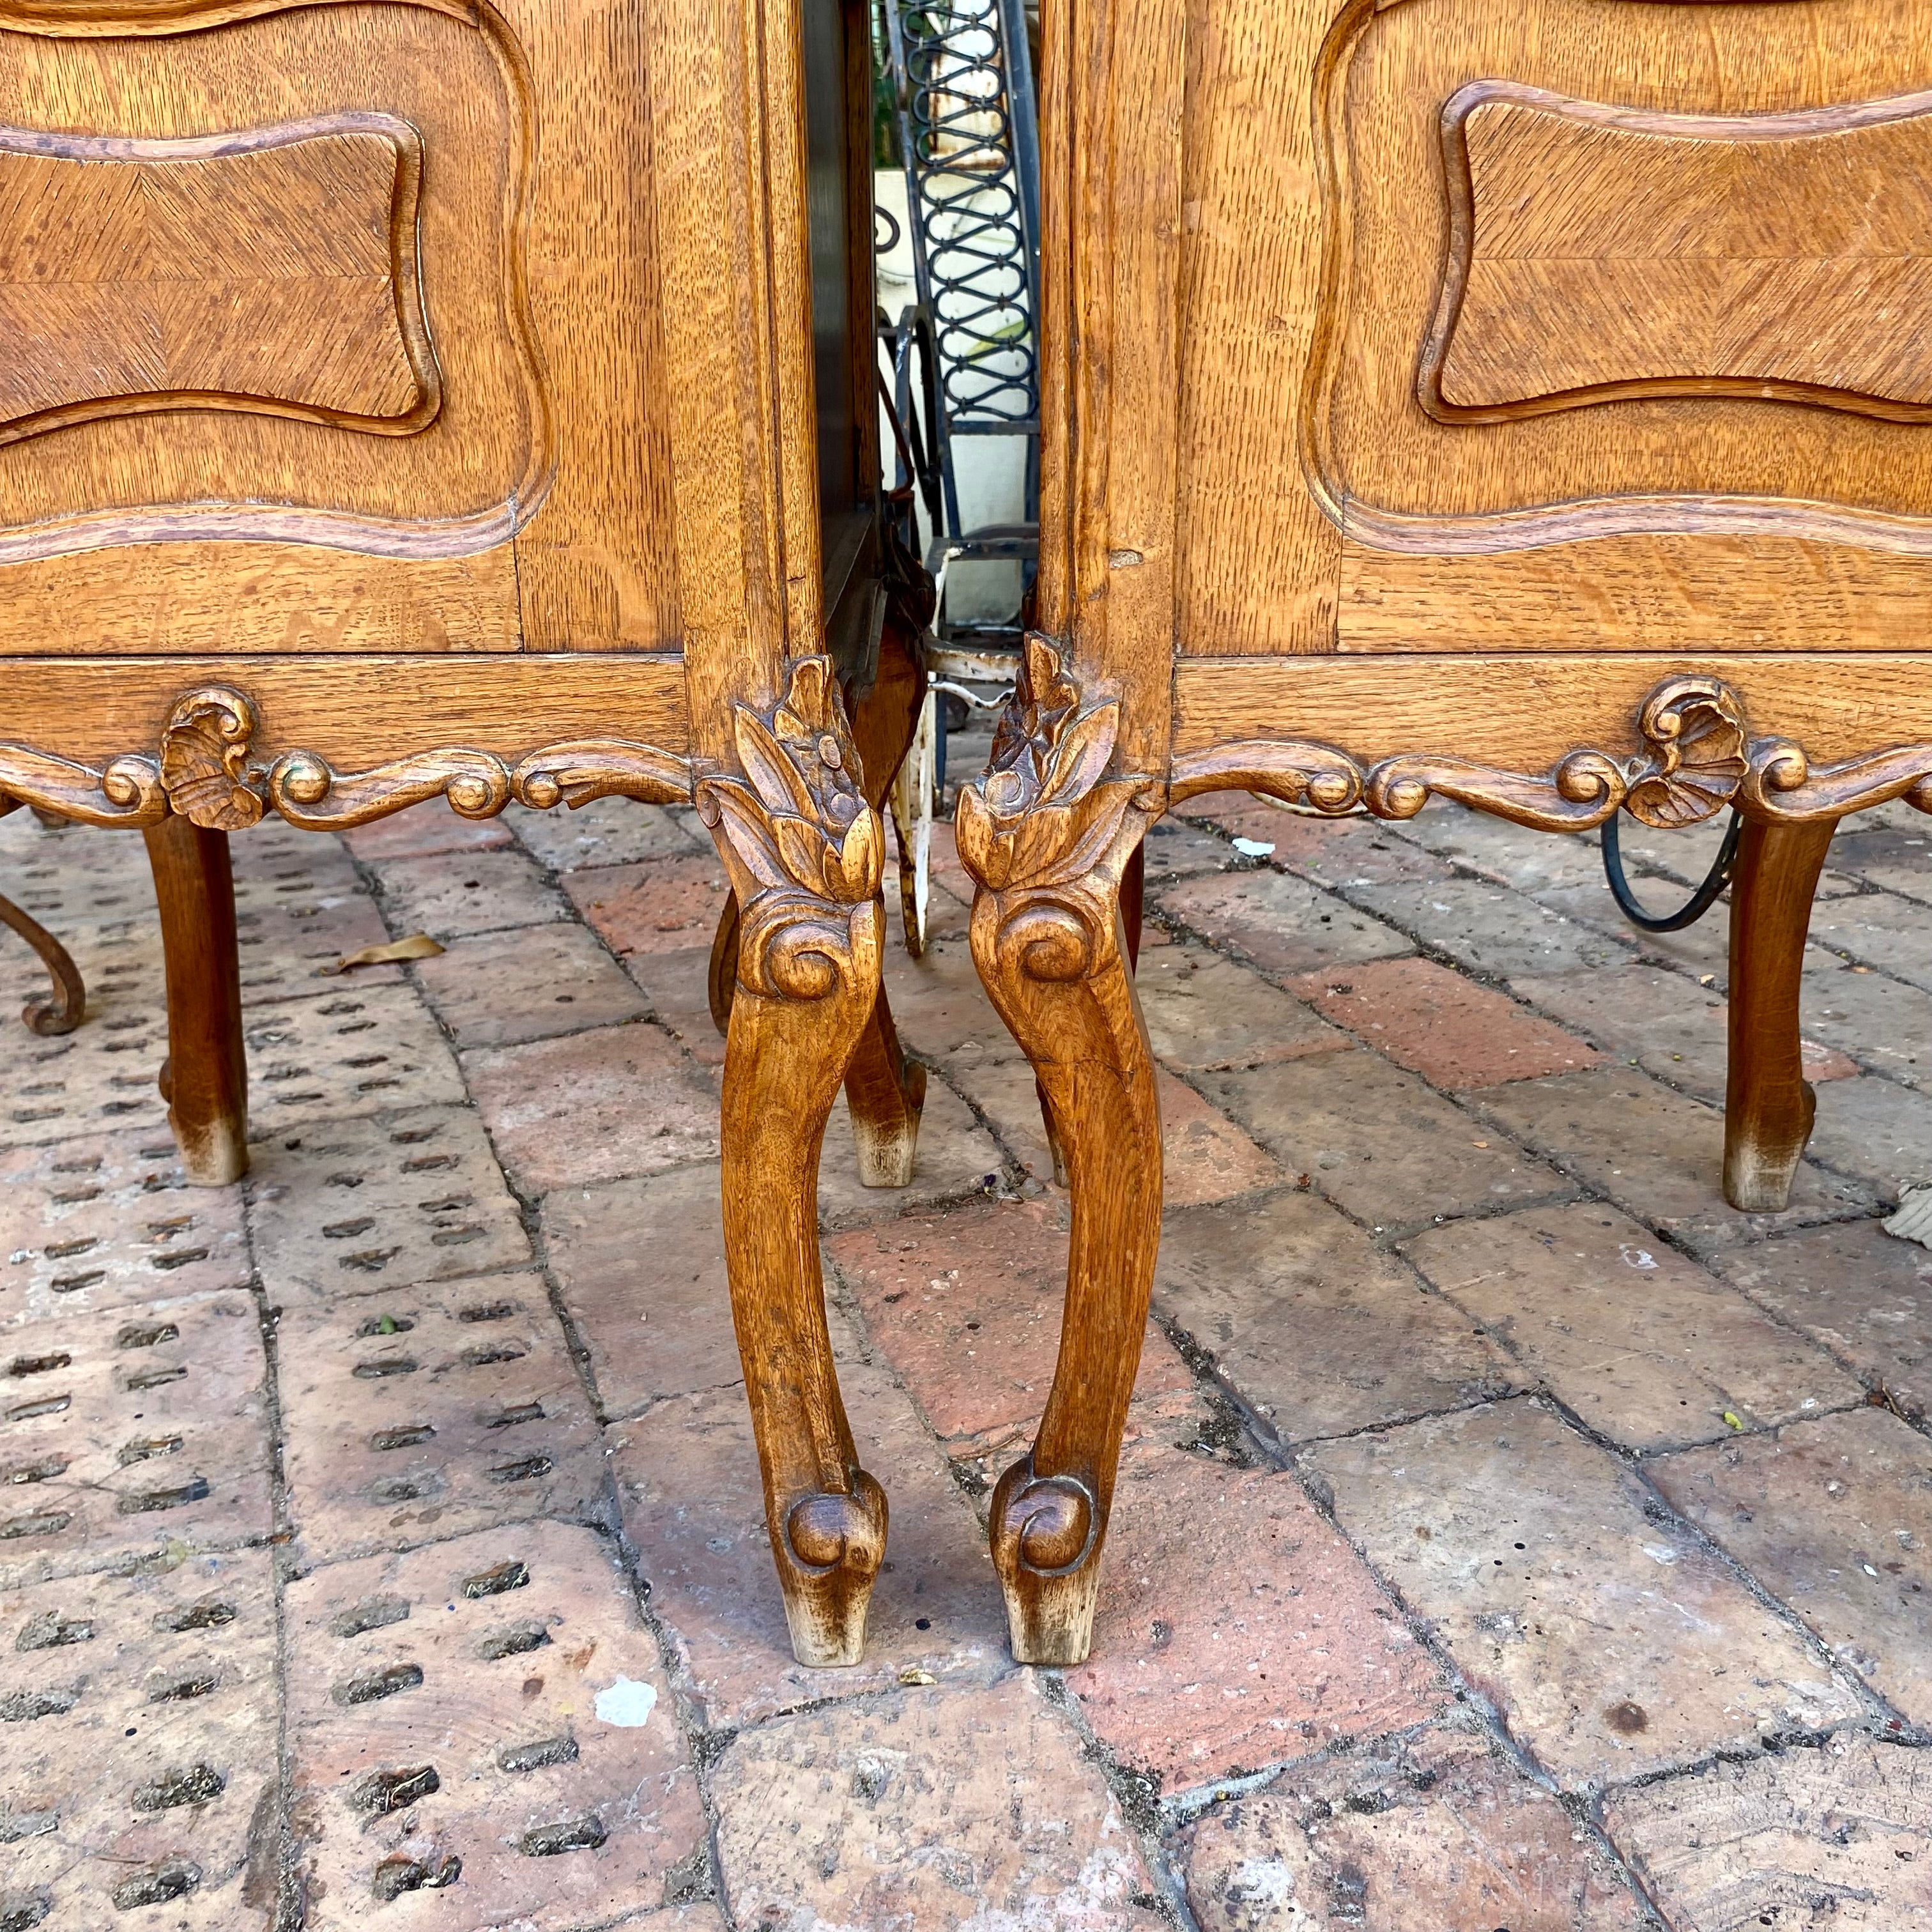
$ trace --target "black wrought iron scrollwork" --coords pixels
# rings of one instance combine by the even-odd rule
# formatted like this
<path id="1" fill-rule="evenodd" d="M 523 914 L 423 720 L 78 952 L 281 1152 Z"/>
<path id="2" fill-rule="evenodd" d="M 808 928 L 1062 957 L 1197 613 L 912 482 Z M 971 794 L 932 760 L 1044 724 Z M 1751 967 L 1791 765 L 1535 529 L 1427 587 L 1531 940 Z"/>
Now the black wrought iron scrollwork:
<path id="1" fill-rule="evenodd" d="M 1613 813 L 1600 828 L 1601 850 L 1606 880 L 1621 913 L 1630 923 L 1647 933 L 1666 934 L 1683 930 L 1696 923 L 1708 913 L 1732 881 L 1742 829 L 1742 816 L 1733 808 L 1727 832 L 1709 873 L 1684 904 L 1672 914 L 1651 914 L 1636 898 L 1628 879 L 1621 854 L 1618 815 Z"/>
<path id="2" fill-rule="evenodd" d="M 934 323 L 944 410 L 952 434 L 1025 432 L 1038 423 L 1039 397 L 1034 316 L 1037 225 L 1036 133 L 1023 10 L 1017 0 L 888 0 L 888 24 L 896 74 L 902 79 L 901 116 L 921 293 Z"/>

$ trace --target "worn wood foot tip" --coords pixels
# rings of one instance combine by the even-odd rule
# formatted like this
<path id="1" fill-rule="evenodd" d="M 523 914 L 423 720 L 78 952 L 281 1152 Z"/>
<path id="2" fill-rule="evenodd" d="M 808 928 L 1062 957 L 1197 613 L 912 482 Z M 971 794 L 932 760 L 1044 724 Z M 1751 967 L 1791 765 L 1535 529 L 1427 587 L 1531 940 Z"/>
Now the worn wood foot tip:
<path id="1" fill-rule="evenodd" d="M 860 1179 L 868 1188 L 903 1188 L 914 1179 L 920 1124 L 928 1076 L 923 1064 L 906 1059 L 897 1036 L 884 988 L 880 986 L 846 1075 L 845 1091 L 854 1134 Z"/>
<path id="2" fill-rule="evenodd" d="M 904 1085 L 898 1089 L 899 1105 L 895 1118 L 885 1118 L 878 1112 L 862 1114 L 855 1109 L 853 1118 L 860 1180 L 868 1188 L 894 1189 L 909 1186 L 914 1176 L 919 1130 L 928 1077 L 926 1068 L 918 1062 L 908 1062 Z"/>
<path id="3" fill-rule="evenodd" d="M 1724 1176 L 1724 1195 L 1730 1204 L 1741 1213 L 1778 1214 L 1787 1210 L 1795 1177 L 1810 1139 L 1816 1111 L 1815 1090 L 1808 1082 L 1801 1085 L 1802 1109 L 1795 1120 L 1748 1120 L 1727 1132 Z"/>
<path id="4" fill-rule="evenodd" d="M 1731 900 L 1729 1048 L 1725 1114 L 1724 1194 L 1738 1212 L 1771 1214 L 1784 1211 L 1813 1127 L 1816 1105 L 1814 1088 L 1804 1078 L 1800 1002 L 1804 955 L 1816 890 L 1835 830 L 1835 820 L 1783 826 L 1747 818 L 1742 831 Z"/>
<path id="5" fill-rule="evenodd" d="M 1090 1648 L 1105 1526 L 1103 1513 L 1091 1490 L 1076 1475 L 1036 1475 L 1030 1456 L 1008 1468 L 996 1489 L 992 1510 L 991 1551 L 1006 1600 L 1012 1654 L 1020 1664 L 1068 1667 L 1085 1660 Z"/>
<path id="6" fill-rule="evenodd" d="M 794 1655 L 800 1664 L 814 1668 L 850 1667 L 862 1661 L 871 1592 L 884 1558 L 888 1530 L 888 1507 L 884 1490 L 868 1473 L 852 1471 L 853 1494 L 812 1492 L 793 1501 L 775 1526 L 772 1540 Z"/>

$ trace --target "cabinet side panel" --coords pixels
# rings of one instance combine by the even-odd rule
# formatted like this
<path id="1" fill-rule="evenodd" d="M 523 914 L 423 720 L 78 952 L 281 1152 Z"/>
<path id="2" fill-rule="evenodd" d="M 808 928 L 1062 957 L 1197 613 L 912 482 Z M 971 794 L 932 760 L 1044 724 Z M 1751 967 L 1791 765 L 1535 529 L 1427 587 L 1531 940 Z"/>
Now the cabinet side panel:
<path id="1" fill-rule="evenodd" d="M 1301 387 L 1318 316 L 1322 234 L 1310 107 L 1312 76 L 1334 0 L 1190 0 L 1183 232 L 1180 559 L 1177 584 L 1177 628 L 1182 651 L 1297 654 L 1333 649 L 1340 535 L 1304 486 L 1297 446 Z"/>
<path id="2" fill-rule="evenodd" d="M 676 649 L 680 633 L 669 424 L 672 394 L 692 382 L 689 334 L 667 320 L 654 190 L 659 170 L 722 167 L 717 152 L 682 150 L 652 122 L 646 10 L 590 0 L 510 0 L 503 9 L 506 29 L 527 63 L 536 111 L 530 212 L 529 298 L 553 416 L 556 460 L 554 483 L 517 540 L 526 645 L 532 650 Z M 683 58 L 700 70 L 706 50 L 694 36 Z"/>

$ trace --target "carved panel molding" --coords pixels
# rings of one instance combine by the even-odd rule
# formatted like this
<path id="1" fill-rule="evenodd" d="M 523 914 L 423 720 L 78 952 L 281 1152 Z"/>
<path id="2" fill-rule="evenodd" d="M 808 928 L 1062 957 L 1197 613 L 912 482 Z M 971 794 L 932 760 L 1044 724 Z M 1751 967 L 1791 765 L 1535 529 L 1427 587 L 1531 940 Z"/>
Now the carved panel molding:
<path id="1" fill-rule="evenodd" d="M 514 802 L 541 810 L 616 795 L 658 804 L 688 802 L 692 770 L 686 758 L 646 744 L 614 740 L 567 740 L 542 747 L 512 765 L 490 751 L 458 746 L 418 753 L 360 772 L 339 772 L 315 753 L 295 748 L 264 763 L 254 751 L 260 722 L 255 704 L 240 690 L 209 685 L 186 693 L 172 707 L 154 753 L 134 752 L 96 768 L 19 745 L 0 743 L 0 812 L 25 804 L 95 826 L 145 828 L 173 813 L 206 829 L 244 830 L 272 811 L 302 830 L 346 830 L 441 795 L 460 816 L 493 817 Z"/>
<path id="2" fill-rule="evenodd" d="M 1652 112 L 1575 99 L 1503 81 L 1481 80 L 1452 97 L 1441 122 L 1451 225 L 1441 304 L 1423 354 L 1418 388 L 1424 408 L 1444 422 L 1497 422 L 1624 398 L 1715 396 L 1795 401 L 1901 422 L 1932 422 L 1932 94 L 1791 113 L 1721 116 Z"/>
<path id="3" fill-rule="evenodd" d="M 1300 466 L 1315 502 L 1351 538 L 1378 550 L 1423 556 L 1483 556 L 1610 538 L 1679 535 L 1792 538 L 1923 558 L 1932 550 L 1932 354 L 1924 348 L 1932 295 L 1932 104 L 1913 28 L 1890 39 L 1820 30 L 1812 8 L 1546 0 L 1537 30 L 1478 0 L 1344 0 L 1316 64 L 1316 160 L 1324 236 L 1312 344 L 1296 417 Z"/>
<path id="4" fill-rule="evenodd" d="M 424 0 L 317 8 L 275 0 L 0 0 L 0 82 L 14 124 L 0 129 L 0 337 L 31 347 L 0 362 L 0 565 L 172 540 L 297 543 L 410 560 L 465 557 L 507 542 L 537 514 L 556 478 L 556 429 L 531 308 L 528 262 L 536 108 L 527 51 L 500 13 Z"/>
<path id="5" fill-rule="evenodd" d="M 421 138 L 407 123 L 387 114 L 341 113 L 241 133 L 171 140 L 70 135 L 0 125 L 0 333 L 32 350 L 0 358 L 0 445 L 100 416 L 208 408 L 278 415 L 379 434 L 409 434 L 434 418 L 441 393 L 418 283 L 418 209 L 423 164 Z"/>
<path id="6" fill-rule="evenodd" d="M 1932 814 L 1932 744 L 1898 747 L 1834 764 L 1814 767 L 1801 746 L 1785 737 L 1750 737 L 1742 702 L 1733 688 L 1716 678 L 1684 676 L 1665 681 L 1646 700 L 1636 724 L 1642 752 L 1625 758 L 1594 748 L 1576 750 L 1545 774 L 1518 773 L 1450 755 L 1399 754 L 1366 766 L 1332 746 L 1282 739 L 1237 742 L 1176 758 L 1169 787 L 1173 801 L 1224 788 L 1253 790 L 1328 817 L 1363 812 L 1396 820 L 1413 818 L 1436 794 L 1541 831 L 1574 832 L 1594 829 L 1622 809 L 1660 829 L 1694 825 L 1735 803 L 1756 818 L 1790 823 L 1826 820 L 1898 799 Z"/>

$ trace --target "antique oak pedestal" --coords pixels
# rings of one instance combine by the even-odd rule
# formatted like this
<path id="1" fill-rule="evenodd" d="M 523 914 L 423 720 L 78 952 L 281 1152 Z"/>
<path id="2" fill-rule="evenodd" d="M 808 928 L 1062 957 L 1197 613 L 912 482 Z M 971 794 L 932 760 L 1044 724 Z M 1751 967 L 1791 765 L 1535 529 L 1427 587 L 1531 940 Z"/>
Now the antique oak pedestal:
<path id="1" fill-rule="evenodd" d="M 467 817 L 614 796 L 698 804 L 736 889 L 724 1099 L 724 1192 L 730 1275 L 781 1576 L 799 1654 L 820 1664 L 855 1658 L 886 1526 L 879 1489 L 858 1467 L 830 1366 L 815 1225 L 821 1130 L 846 1070 L 871 1180 L 908 1177 L 920 1100 L 880 996 L 881 801 L 921 694 L 908 646 L 921 614 L 888 597 L 876 506 L 868 64 L 863 0 L 0 0 L 0 810 L 20 803 L 148 836 L 164 926 L 172 1053 L 162 1078 L 190 1178 L 226 1182 L 246 1165 L 245 1096 L 227 839 L 271 813 L 325 831 L 440 796 Z"/>
<path id="2" fill-rule="evenodd" d="M 1742 1210 L 1782 1208 L 1813 1113 L 1799 1069 L 1796 992 L 1812 893 L 1837 819 L 1888 800 L 1932 802 L 1932 0 L 1046 0 L 1042 64 L 1044 434 L 1038 632 L 988 776 L 960 802 L 958 848 L 980 883 L 972 943 L 993 999 L 1034 1060 L 1071 1178 L 1074 1226 L 1060 1369 L 1037 1442 L 997 1490 L 992 1535 L 1021 1658 L 1071 1663 L 1086 1653 L 1123 1417 L 1135 1372 L 1160 1225 L 1160 1124 L 1119 900 L 1144 830 L 1169 803 L 1218 788 L 1248 788 L 1323 813 L 1410 817 L 1437 794 L 1553 832 L 1593 827 L 1622 809 L 1658 826 L 1692 824 L 1735 803 L 1748 820 L 1732 902 L 1732 1048 L 1723 1184 Z"/>

